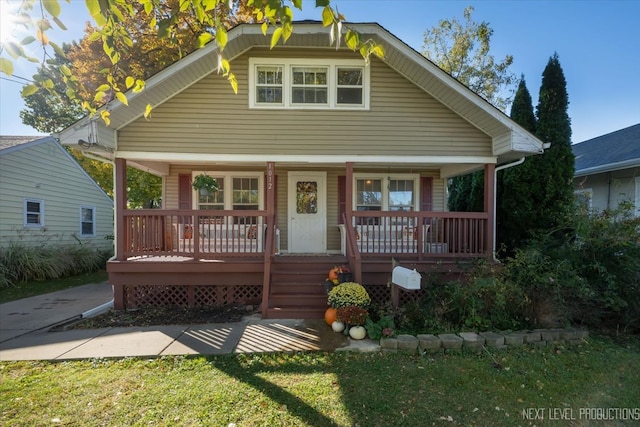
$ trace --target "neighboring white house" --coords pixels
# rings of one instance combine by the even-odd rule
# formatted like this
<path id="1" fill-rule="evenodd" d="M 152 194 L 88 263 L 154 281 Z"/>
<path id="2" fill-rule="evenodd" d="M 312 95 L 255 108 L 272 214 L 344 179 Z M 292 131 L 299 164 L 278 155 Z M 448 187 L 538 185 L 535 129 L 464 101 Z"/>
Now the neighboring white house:
<path id="1" fill-rule="evenodd" d="M 11 242 L 20 242 L 26 245 L 33 245 L 45 242 L 53 244 L 72 244 L 90 242 L 96 248 L 109 249 L 113 247 L 113 240 L 106 237 L 113 235 L 113 201 L 53 137 L 13 136 L 0 136 L 0 247 L 5 247 Z"/>
<path id="2" fill-rule="evenodd" d="M 622 202 L 632 202 L 635 206 L 635 215 L 640 217 L 640 123 L 626 128 L 573 145 L 572 149 L 575 156 L 575 167 L 574 188 L 575 192 L 587 205 L 591 209 L 599 211 L 606 209 L 615 209 Z"/>
<path id="3" fill-rule="evenodd" d="M 599 211 L 606 209 L 616 209 L 621 202 L 633 202 L 635 206 L 634 211 L 636 216 L 640 216 L 640 123 L 572 146 L 573 153 L 576 158 L 575 165 L 576 169 L 573 183 L 575 192 L 586 203 L 588 208 Z"/>

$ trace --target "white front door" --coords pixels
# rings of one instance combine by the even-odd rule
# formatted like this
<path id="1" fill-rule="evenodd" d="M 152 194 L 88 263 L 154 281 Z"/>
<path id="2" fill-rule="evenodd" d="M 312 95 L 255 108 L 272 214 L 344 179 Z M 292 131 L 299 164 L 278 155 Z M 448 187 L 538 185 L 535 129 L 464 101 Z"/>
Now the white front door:
<path id="1" fill-rule="evenodd" d="M 288 172 L 288 253 L 326 253 L 326 211 L 327 207 L 326 194 L 326 172 Z"/>

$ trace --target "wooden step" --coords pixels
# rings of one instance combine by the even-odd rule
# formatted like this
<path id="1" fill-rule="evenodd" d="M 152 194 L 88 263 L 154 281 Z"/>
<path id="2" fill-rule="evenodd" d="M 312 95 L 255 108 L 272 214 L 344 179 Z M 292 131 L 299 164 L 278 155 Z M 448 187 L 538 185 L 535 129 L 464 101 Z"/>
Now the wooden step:
<path id="1" fill-rule="evenodd" d="M 338 265 L 346 264 L 346 258 L 341 256 L 326 256 L 316 257 L 294 256 L 281 256 L 273 258 L 271 269 L 271 278 L 269 304 L 267 311 L 267 318 L 285 318 L 322 319 L 328 306 L 324 283 L 328 276 L 330 269 Z"/>
<path id="2" fill-rule="evenodd" d="M 326 307 L 321 309 L 313 307 L 300 307 L 292 308 L 275 307 L 267 309 L 267 318 L 272 319 L 322 319 L 326 310 Z"/>
<path id="3" fill-rule="evenodd" d="M 328 307 L 326 295 L 291 294 L 279 294 L 273 295 L 272 293 L 270 300 L 270 307 L 279 307 L 288 308 L 304 306 L 309 307 L 326 309 Z"/>

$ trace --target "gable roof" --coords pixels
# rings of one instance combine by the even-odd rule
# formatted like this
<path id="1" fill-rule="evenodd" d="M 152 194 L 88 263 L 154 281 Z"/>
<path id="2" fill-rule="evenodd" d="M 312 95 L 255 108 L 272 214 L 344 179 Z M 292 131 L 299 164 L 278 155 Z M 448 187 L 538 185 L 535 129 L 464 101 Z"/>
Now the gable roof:
<path id="1" fill-rule="evenodd" d="M 43 143 L 47 141 L 39 141 L 39 140 L 49 140 L 53 139 L 49 136 L 41 137 L 43 136 L 4 136 L 0 135 L 0 154 L 5 154 L 12 151 L 21 149 L 25 148 L 25 144 L 31 143 L 35 141 L 38 141 L 34 144 Z M 13 148 L 13 150 L 7 151 L 6 150 L 10 149 Z"/>
<path id="2" fill-rule="evenodd" d="M 53 136 L 4 136 L 0 135 L 0 156 L 9 154 L 13 152 L 29 149 L 29 148 L 44 144 L 50 144 L 56 147 L 68 159 L 70 163 L 82 173 L 88 181 L 90 181 L 103 196 L 108 199 L 111 204 L 113 201 L 106 193 L 85 170 Z M 33 172 L 38 172 L 37 170 Z"/>
<path id="3" fill-rule="evenodd" d="M 575 157 L 575 176 L 581 176 L 635 167 L 640 167 L 640 123 L 632 126 L 576 144 L 572 145 L 572 150 Z"/>
<path id="4" fill-rule="evenodd" d="M 542 142 L 489 103 L 435 65 L 425 57 L 376 23 L 350 23 L 349 26 L 360 33 L 362 39 L 374 39 L 385 48 L 385 56 L 382 61 L 480 130 L 492 138 L 494 155 L 502 162 L 527 155 L 540 153 L 544 150 Z M 213 41 L 147 79 L 145 90 L 136 94 L 127 93 L 129 108 L 115 100 L 109 105 L 111 125 L 107 128 L 102 121 L 95 122 L 96 129 L 88 131 L 87 127 L 91 126 L 91 118 L 85 117 L 58 135 L 64 144 L 75 145 L 81 140 L 86 140 L 88 134 L 98 141 L 96 153 L 106 157 L 112 157 L 111 151 L 116 149 L 116 131 L 143 116 L 147 104 L 159 105 L 206 76 L 216 72 L 219 53 Z M 270 47 L 270 37 L 262 34 L 261 26 L 257 24 L 241 24 L 228 31 L 228 42 L 223 55 L 233 64 L 233 59 L 256 47 Z M 329 31 L 319 22 L 304 21 L 295 23 L 293 33 L 284 47 L 330 48 Z M 279 44 L 273 51 L 283 47 Z"/>

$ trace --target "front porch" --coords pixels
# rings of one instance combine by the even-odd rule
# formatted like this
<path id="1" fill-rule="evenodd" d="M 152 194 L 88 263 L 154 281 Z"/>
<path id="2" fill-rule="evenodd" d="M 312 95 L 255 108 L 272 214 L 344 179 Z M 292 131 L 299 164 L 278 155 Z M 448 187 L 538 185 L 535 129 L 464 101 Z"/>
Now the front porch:
<path id="1" fill-rule="evenodd" d="M 375 303 L 382 304 L 392 299 L 389 284 L 393 260 L 420 271 L 456 271 L 458 265 L 476 258 L 490 256 L 493 250 L 493 236 L 492 191 L 488 192 L 486 212 L 472 213 L 433 211 L 360 211 L 348 206 L 344 210 L 341 223 L 334 226 L 340 237 L 340 249 L 321 253 L 297 253 L 281 247 L 279 224 L 275 206 L 276 190 L 269 177 L 275 177 L 274 163 L 267 163 L 264 209 L 252 210 L 166 209 L 125 210 L 126 188 L 125 162 L 119 159 L 116 163 L 116 183 L 122 190 L 117 192 L 117 225 L 116 258 L 108 263 L 109 281 L 114 287 L 115 309 L 126 309 L 151 305 L 175 305 L 184 306 L 238 304 L 260 305 L 263 318 L 321 318 L 327 306 L 323 284 L 331 267 L 341 264 L 348 264 L 356 281 L 364 285 Z M 346 183 L 352 183 L 353 164 L 346 164 Z M 351 200 L 354 191 L 351 184 L 346 184 L 346 200 Z M 416 293 L 407 292 L 401 295 L 401 302 L 416 297 Z"/>

